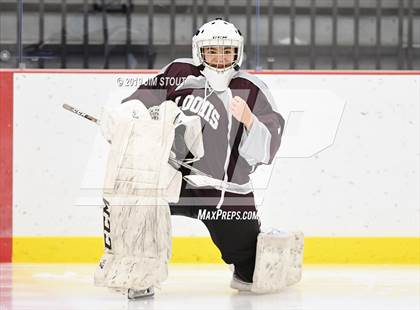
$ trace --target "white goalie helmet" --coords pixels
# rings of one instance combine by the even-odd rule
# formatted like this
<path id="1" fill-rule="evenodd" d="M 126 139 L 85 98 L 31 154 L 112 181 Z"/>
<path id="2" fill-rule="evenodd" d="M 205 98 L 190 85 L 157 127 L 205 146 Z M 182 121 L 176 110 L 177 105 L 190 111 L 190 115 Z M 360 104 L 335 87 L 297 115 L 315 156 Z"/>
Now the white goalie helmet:
<path id="1" fill-rule="evenodd" d="M 208 82 L 213 89 L 217 91 L 223 91 L 227 89 L 230 82 L 235 73 L 239 70 L 243 60 L 243 37 L 238 29 L 231 23 L 225 21 L 220 18 L 215 19 L 215 20 L 208 22 L 199 28 L 192 39 L 192 53 L 194 65 L 198 66 L 202 74 L 207 78 Z M 212 53 L 212 56 L 217 56 L 218 64 L 209 63 L 206 53 Z M 229 59 L 229 63 L 224 63 L 225 59 Z M 231 58 L 232 52 L 234 57 Z M 223 62 L 219 63 L 221 59 Z"/>

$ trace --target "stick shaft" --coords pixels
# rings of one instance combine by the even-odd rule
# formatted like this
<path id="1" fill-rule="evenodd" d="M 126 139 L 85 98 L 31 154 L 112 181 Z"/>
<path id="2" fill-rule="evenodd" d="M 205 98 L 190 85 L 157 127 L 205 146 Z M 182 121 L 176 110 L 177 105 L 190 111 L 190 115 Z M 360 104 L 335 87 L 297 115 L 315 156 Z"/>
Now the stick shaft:
<path id="1" fill-rule="evenodd" d="M 87 119 L 95 123 L 99 123 L 99 120 L 96 118 L 90 115 L 79 110 L 78 109 L 67 104 L 63 104 L 63 108 L 82 117 Z"/>
<path id="2" fill-rule="evenodd" d="M 189 169 L 194 173 L 199 175 L 211 177 L 210 175 L 206 174 L 203 172 L 197 169 L 190 165 L 183 162 L 182 161 L 172 157 L 170 157 L 169 156 L 168 161 L 170 164 L 179 165 Z"/>

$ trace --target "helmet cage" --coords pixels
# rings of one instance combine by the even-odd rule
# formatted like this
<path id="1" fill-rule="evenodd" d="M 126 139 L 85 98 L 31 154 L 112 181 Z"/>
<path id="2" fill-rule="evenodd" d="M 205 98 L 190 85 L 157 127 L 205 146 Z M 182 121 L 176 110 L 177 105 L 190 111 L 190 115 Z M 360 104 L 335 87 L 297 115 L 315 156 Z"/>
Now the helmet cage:
<path id="1" fill-rule="evenodd" d="M 241 42 L 240 40 L 231 39 L 223 38 L 215 38 L 208 40 L 200 40 L 195 42 L 196 46 L 197 56 L 200 63 L 207 67 L 211 69 L 219 72 L 223 72 L 240 66 L 239 61 L 242 57 L 243 52 Z M 207 62 L 205 56 L 205 47 L 222 47 L 222 54 L 216 54 L 218 61 L 216 68 L 214 65 Z M 230 48 L 234 48 L 234 57 L 232 62 L 228 64 L 224 64 L 225 54 L 225 48 Z M 219 64 L 223 67 L 217 67 Z"/>

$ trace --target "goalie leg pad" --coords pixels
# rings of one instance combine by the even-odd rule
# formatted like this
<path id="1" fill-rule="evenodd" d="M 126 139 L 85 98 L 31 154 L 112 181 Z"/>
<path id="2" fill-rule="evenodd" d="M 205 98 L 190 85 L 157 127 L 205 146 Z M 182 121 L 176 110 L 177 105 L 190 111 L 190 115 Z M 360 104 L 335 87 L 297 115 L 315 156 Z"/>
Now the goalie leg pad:
<path id="1" fill-rule="evenodd" d="M 291 232 L 291 241 L 290 256 L 288 272 L 287 277 L 287 286 L 293 285 L 297 283 L 301 280 L 302 272 L 303 257 L 304 247 L 304 236 L 302 232 Z"/>
<path id="2" fill-rule="evenodd" d="M 96 273 L 95 282 L 114 289 L 120 289 L 129 288 L 135 290 L 143 290 L 153 286 L 157 286 L 167 278 L 167 265 L 171 252 L 171 226 L 168 202 L 174 202 L 178 201 L 182 180 L 182 174 L 168 164 L 168 160 L 174 137 L 175 121 L 181 112 L 174 102 L 166 102 L 152 109 L 150 117 L 142 117 L 141 113 L 136 117 L 126 117 L 119 118 L 113 127 L 112 141 L 105 178 L 104 195 L 110 206 L 110 235 L 112 243 L 112 251 L 106 252 L 101 261 L 102 265 Z"/>
<path id="3" fill-rule="evenodd" d="M 113 264 L 114 256 L 111 251 L 105 251 L 104 255 L 101 258 L 98 266 L 94 274 L 94 282 L 95 286 L 99 286 L 106 287 L 106 283 L 105 278 L 108 273 L 110 268 Z"/>
<path id="4" fill-rule="evenodd" d="M 148 288 L 152 286 L 157 286 L 167 278 L 167 264 L 171 254 L 171 228 L 169 207 L 164 200 L 155 198 L 127 199 L 110 199 L 110 215 L 112 250 L 105 253 L 95 274 L 95 284 L 112 288 L 129 288 L 139 290 Z"/>
<path id="5" fill-rule="evenodd" d="M 290 245 L 291 239 L 289 234 L 282 233 L 284 234 L 262 232 L 258 235 L 257 242 L 256 259 L 253 277 L 253 283 L 251 289 L 252 292 L 259 294 L 277 292 L 286 286 L 287 273 L 290 253 Z"/>
<path id="6" fill-rule="evenodd" d="M 299 232 L 286 233 L 277 231 L 271 231 L 269 232 L 262 232 L 258 235 L 257 242 L 256 259 L 253 277 L 253 283 L 251 289 L 252 292 L 260 294 L 277 292 L 289 285 L 295 284 L 301 279 L 303 252 L 303 234 Z"/>

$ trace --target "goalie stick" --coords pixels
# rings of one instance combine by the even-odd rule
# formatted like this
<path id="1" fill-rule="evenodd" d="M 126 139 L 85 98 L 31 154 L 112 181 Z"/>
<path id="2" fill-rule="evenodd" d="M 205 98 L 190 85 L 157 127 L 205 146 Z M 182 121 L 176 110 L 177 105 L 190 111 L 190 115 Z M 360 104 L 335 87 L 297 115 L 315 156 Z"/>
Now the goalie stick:
<path id="1" fill-rule="evenodd" d="M 99 124 L 99 120 L 96 118 L 81 111 L 76 108 L 71 106 L 67 104 L 63 104 L 63 108 L 82 117 L 87 119 L 95 123 Z"/>
<path id="2" fill-rule="evenodd" d="M 176 165 L 182 166 L 189 169 L 194 173 L 198 175 L 209 177 L 211 177 L 211 176 L 195 168 L 190 165 L 183 162 L 182 161 L 172 157 L 169 157 L 168 161 L 173 167 L 177 169 L 178 168 Z M 76 108 L 68 104 L 63 104 L 63 108 L 66 110 L 76 114 L 82 117 L 99 125 L 100 121 L 100 120 L 84 112 L 83 112 Z"/>

